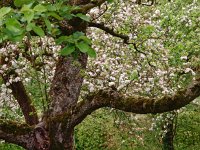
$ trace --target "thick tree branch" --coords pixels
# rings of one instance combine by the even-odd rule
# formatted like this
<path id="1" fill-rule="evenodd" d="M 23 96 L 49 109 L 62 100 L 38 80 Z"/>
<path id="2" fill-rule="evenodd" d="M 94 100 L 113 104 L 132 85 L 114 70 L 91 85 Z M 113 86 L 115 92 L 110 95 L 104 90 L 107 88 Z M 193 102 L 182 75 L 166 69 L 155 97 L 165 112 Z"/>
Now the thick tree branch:
<path id="1" fill-rule="evenodd" d="M 195 81 L 187 88 L 176 93 L 175 95 L 171 96 L 164 96 L 160 98 L 152 98 L 137 96 L 127 97 L 117 91 L 111 90 L 103 90 L 86 97 L 86 100 L 80 103 L 75 112 L 73 123 L 75 125 L 81 122 L 87 115 L 91 113 L 95 110 L 102 107 L 109 107 L 121 110 L 128 112 L 138 113 L 139 114 L 156 113 L 160 113 L 170 111 L 181 108 L 182 107 L 188 104 L 193 100 L 199 96 L 200 96 L 200 78 Z"/>
<path id="2" fill-rule="evenodd" d="M 25 148 L 27 148 L 27 146 L 31 147 L 32 142 L 31 137 L 30 139 L 33 129 L 34 128 L 26 124 L 20 124 L 12 121 L 4 120 L 0 119 L 0 139 L 2 139 L 6 141 L 7 142 L 19 145 Z"/>
<path id="3" fill-rule="evenodd" d="M 36 110 L 32 103 L 32 102 L 26 91 L 24 86 L 22 82 L 23 81 L 17 81 L 19 82 L 15 82 L 11 83 L 10 87 L 12 91 L 13 96 L 14 96 L 20 106 L 21 109 L 25 118 L 26 123 L 30 125 L 34 125 L 38 123 L 38 118 Z M 4 78 L 5 80 L 3 81 L 8 81 L 6 80 L 8 79 Z"/>
<path id="4" fill-rule="evenodd" d="M 25 118 L 26 123 L 30 125 L 33 125 L 38 123 L 38 118 L 36 110 L 32 103 L 32 101 L 28 95 L 22 81 L 18 81 L 16 82 L 12 82 L 9 87 L 12 91 L 12 93 L 15 98 L 20 106 L 21 109 Z M 15 78 L 18 77 L 18 74 L 13 70 L 8 72 L 7 71 L 6 75 L 1 75 L 4 82 L 7 83 L 9 80 L 11 75 L 15 77 Z M 4 57 L 1 57 L 0 61 L 0 65 L 6 64 L 5 59 Z"/>
<path id="5" fill-rule="evenodd" d="M 9 143 L 11 143 L 16 144 L 25 148 L 25 149 L 32 150 L 48 150 L 49 148 L 49 142 L 48 133 L 46 132 L 45 125 L 43 122 L 40 123 L 35 126 L 30 126 L 27 124 L 21 124 L 16 122 L 5 120 L 0 119 L 0 139 L 2 139 Z"/>

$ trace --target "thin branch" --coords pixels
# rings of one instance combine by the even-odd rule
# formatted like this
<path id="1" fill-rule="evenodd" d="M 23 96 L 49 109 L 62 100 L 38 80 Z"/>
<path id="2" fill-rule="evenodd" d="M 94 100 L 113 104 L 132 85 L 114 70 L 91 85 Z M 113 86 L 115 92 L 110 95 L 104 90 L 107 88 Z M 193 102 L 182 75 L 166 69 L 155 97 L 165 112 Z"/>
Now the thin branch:
<path id="1" fill-rule="evenodd" d="M 100 6 L 108 0 L 94 0 L 96 1 L 92 1 L 84 5 L 79 5 L 80 9 L 72 12 L 75 13 L 79 13 L 80 12 L 85 14 L 86 13 L 90 10 L 95 7 L 99 7 Z"/>
<path id="2" fill-rule="evenodd" d="M 102 16 L 108 9 L 108 7 L 106 3 L 105 6 L 106 7 L 103 11 L 99 13 L 97 17 L 93 18 L 92 17 L 92 21 L 96 20 Z M 100 10 L 100 5 L 99 8 Z"/>
<path id="3" fill-rule="evenodd" d="M 91 113 L 95 110 L 102 107 L 108 107 L 117 109 L 122 110 L 127 112 L 131 112 L 141 114 L 153 113 L 153 114 L 157 113 L 161 113 L 178 109 L 188 104 L 193 100 L 199 96 L 200 96 L 200 79 L 199 77 L 196 81 L 192 82 L 192 83 L 189 87 L 184 90 L 181 90 L 174 95 L 172 96 L 164 96 L 160 98 L 151 98 L 139 96 L 135 95 L 135 96 L 128 97 L 115 90 L 101 90 L 86 97 L 84 101 L 80 102 L 76 109 L 74 113 L 73 120 L 73 125 L 76 125 L 82 121 L 87 115 Z"/>
<path id="4" fill-rule="evenodd" d="M 112 29 L 110 29 L 110 28 L 105 26 L 104 23 L 99 23 L 89 22 L 88 25 L 90 27 L 95 27 L 100 29 L 106 32 L 107 33 L 108 33 L 113 36 L 118 37 L 124 40 L 124 43 L 128 44 L 129 37 L 126 35 L 121 34 L 117 33 Z"/>
<path id="5" fill-rule="evenodd" d="M 154 2 L 152 1 L 150 4 L 146 3 L 142 3 L 142 5 L 147 6 L 153 6 Z"/>

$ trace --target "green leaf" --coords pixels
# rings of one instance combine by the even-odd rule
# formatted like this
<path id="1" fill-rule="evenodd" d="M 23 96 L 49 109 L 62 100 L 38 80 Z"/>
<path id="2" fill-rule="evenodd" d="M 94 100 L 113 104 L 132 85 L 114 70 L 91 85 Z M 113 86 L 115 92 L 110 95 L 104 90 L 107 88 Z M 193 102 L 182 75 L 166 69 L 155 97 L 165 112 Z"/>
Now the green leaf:
<path id="1" fill-rule="evenodd" d="M 68 37 L 69 36 L 60 36 L 57 40 L 56 38 L 56 42 L 55 40 L 56 44 L 59 44 L 57 45 L 64 43 L 62 42 L 67 41 Z"/>
<path id="2" fill-rule="evenodd" d="M 55 37 L 56 37 L 61 34 L 61 33 L 60 29 L 56 28 L 52 28 L 52 30 L 51 35 Z"/>
<path id="3" fill-rule="evenodd" d="M 73 16 L 71 13 L 65 13 L 64 15 L 60 15 L 63 16 L 65 19 L 70 20 L 74 17 Z"/>
<path id="4" fill-rule="evenodd" d="M 50 19 L 45 18 L 44 21 L 46 26 L 49 32 L 50 31 L 52 30 L 51 23 L 49 20 Z"/>
<path id="5" fill-rule="evenodd" d="M 75 15 L 85 21 L 90 22 L 90 17 L 85 15 L 81 13 L 79 13 Z"/>
<path id="6" fill-rule="evenodd" d="M 31 31 L 35 26 L 35 24 L 33 23 L 28 23 L 26 27 L 26 31 Z"/>
<path id="7" fill-rule="evenodd" d="M 7 20 L 6 25 L 6 29 L 7 29 L 12 32 L 13 35 L 15 36 L 19 35 L 23 33 L 23 29 L 21 27 L 21 23 L 20 25 L 19 21 L 14 18 L 11 18 Z"/>
<path id="8" fill-rule="evenodd" d="M 70 54 L 75 51 L 75 46 L 74 45 L 70 45 L 68 46 L 67 46 L 62 49 L 61 49 L 60 53 L 62 56 L 66 56 Z"/>
<path id="9" fill-rule="evenodd" d="M 108 3 L 110 3 L 114 2 L 114 0 L 107 0 Z"/>
<path id="10" fill-rule="evenodd" d="M 90 47 L 87 52 L 88 55 L 93 58 L 96 58 L 96 53 L 94 49 Z"/>
<path id="11" fill-rule="evenodd" d="M 21 12 L 30 11 L 31 9 L 30 10 L 31 5 L 23 5 L 22 9 L 21 7 Z"/>
<path id="12" fill-rule="evenodd" d="M 34 32 L 41 37 L 43 37 L 45 34 L 42 28 L 38 26 L 34 26 L 33 29 Z"/>
<path id="13" fill-rule="evenodd" d="M 77 32 L 79 31 L 76 32 L 72 34 L 74 35 L 72 35 L 75 40 L 76 41 L 77 41 L 81 40 L 89 45 L 91 45 L 91 39 L 90 39 L 86 36 L 85 35 L 83 32 Z"/>
<path id="14" fill-rule="evenodd" d="M 130 76 L 130 80 L 137 80 L 138 78 L 138 71 L 137 70 L 133 70 Z"/>
<path id="15" fill-rule="evenodd" d="M 24 39 L 24 34 L 17 36 L 13 36 L 13 37 L 9 39 L 15 42 L 19 42 L 22 41 L 23 37 Z"/>
<path id="16" fill-rule="evenodd" d="M 81 41 L 81 42 L 76 43 L 76 47 L 79 48 L 80 51 L 84 53 L 86 53 L 90 48 L 90 46 L 85 42 Z"/>
<path id="17" fill-rule="evenodd" d="M 91 39 L 87 38 L 89 37 L 84 36 L 80 36 L 79 39 L 84 41 L 85 42 L 89 45 L 91 45 Z"/>
<path id="18" fill-rule="evenodd" d="M 58 45 L 63 43 L 63 42 L 67 43 L 66 42 L 70 43 L 74 43 L 75 42 L 73 38 L 70 36 L 63 36 L 59 37 L 56 41 L 56 45 L 57 43 Z"/>
<path id="19" fill-rule="evenodd" d="M 49 12 L 48 15 L 53 17 L 58 20 L 62 20 L 64 19 L 57 14 L 58 13 L 53 12 Z"/>
<path id="20" fill-rule="evenodd" d="M 4 34 L 0 34 L 0 43 L 1 43 L 8 38 L 8 36 Z"/>
<path id="21" fill-rule="evenodd" d="M 1 18 L 7 14 L 12 10 L 10 7 L 2 7 L 0 10 L 0 18 Z"/>
<path id="22" fill-rule="evenodd" d="M 76 31 L 78 32 L 73 33 L 73 38 L 78 39 L 79 39 L 80 36 L 84 36 L 84 33 L 82 32 Z"/>
<path id="23" fill-rule="evenodd" d="M 56 11 L 56 7 L 55 7 L 51 4 L 47 5 L 46 6 L 47 10 L 50 11 Z"/>
<path id="24" fill-rule="evenodd" d="M 76 11 L 81 10 L 81 7 L 79 6 L 71 6 L 70 10 L 71 8 L 71 11 Z"/>
<path id="25" fill-rule="evenodd" d="M 34 11 L 30 10 L 31 11 L 25 11 L 24 13 L 24 17 L 29 24 L 33 19 L 34 17 Z"/>
<path id="26" fill-rule="evenodd" d="M 25 4 L 29 4 L 35 2 L 35 0 L 14 0 L 14 4 L 16 7 L 20 7 L 24 5 Z"/>
<path id="27" fill-rule="evenodd" d="M 65 19 L 70 20 L 75 16 L 73 14 L 72 16 L 71 10 L 71 6 L 67 5 L 65 5 L 61 6 L 61 8 L 59 10 L 60 17 L 61 16 L 65 18 Z"/>
<path id="28" fill-rule="evenodd" d="M 2 30 L 4 35 L 7 35 L 3 37 L 5 38 L 3 39 L 8 39 L 10 41 L 15 41 L 13 42 L 22 41 L 23 37 L 24 39 L 25 34 L 24 33 L 26 32 L 22 32 L 25 30 L 21 30 L 20 35 L 18 32 L 17 34 L 12 31 L 11 31 L 6 28 L 5 28 Z"/>
<path id="29" fill-rule="evenodd" d="M 67 13 L 70 12 L 71 8 L 70 10 L 71 7 L 68 5 L 62 5 L 60 9 L 60 11 Z"/>
<path id="30" fill-rule="evenodd" d="M 43 12 L 47 11 L 47 8 L 44 6 L 40 4 L 36 5 L 33 9 L 35 11 L 39 12 Z"/>

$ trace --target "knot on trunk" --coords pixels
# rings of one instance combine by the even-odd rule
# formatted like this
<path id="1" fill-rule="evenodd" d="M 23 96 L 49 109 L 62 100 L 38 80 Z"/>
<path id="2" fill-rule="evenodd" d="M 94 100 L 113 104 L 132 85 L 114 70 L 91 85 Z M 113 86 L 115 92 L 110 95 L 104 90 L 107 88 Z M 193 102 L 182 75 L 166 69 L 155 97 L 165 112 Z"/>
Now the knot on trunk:
<path id="1" fill-rule="evenodd" d="M 43 122 L 41 122 L 35 126 L 34 131 L 35 144 L 34 144 L 36 148 L 37 149 L 44 150 L 48 150 L 50 146 L 50 140 L 48 134 L 48 133 L 45 127 L 45 123 Z"/>

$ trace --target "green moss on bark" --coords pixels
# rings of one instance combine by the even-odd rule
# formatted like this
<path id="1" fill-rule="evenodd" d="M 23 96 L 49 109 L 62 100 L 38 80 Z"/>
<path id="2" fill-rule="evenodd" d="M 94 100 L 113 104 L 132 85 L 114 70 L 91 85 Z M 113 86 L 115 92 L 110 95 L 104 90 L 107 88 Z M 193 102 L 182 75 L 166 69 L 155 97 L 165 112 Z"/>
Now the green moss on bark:
<path id="1" fill-rule="evenodd" d="M 33 127 L 26 124 L 20 124 L 16 122 L 5 120 L 0 120 L 0 130 L 2 130 L 2 131 L 10 134 L 19 135 L 23 135 L 27 133 L 32 131 L 33 129 Z"/>

